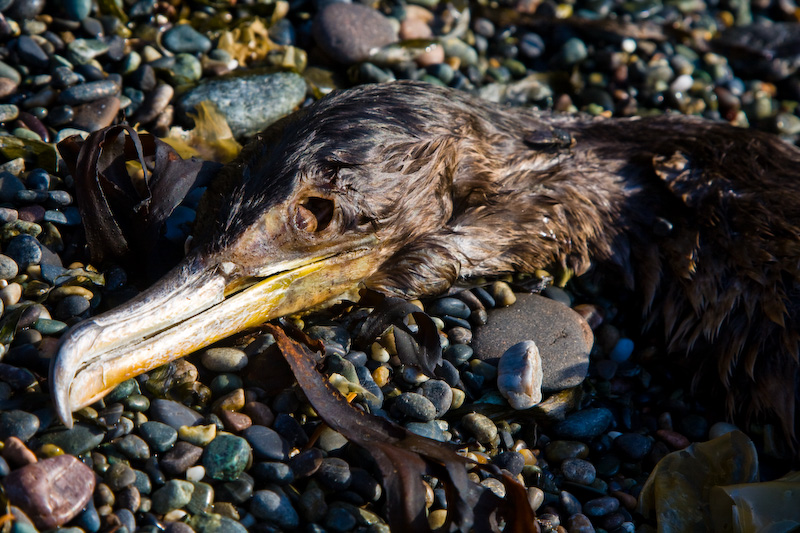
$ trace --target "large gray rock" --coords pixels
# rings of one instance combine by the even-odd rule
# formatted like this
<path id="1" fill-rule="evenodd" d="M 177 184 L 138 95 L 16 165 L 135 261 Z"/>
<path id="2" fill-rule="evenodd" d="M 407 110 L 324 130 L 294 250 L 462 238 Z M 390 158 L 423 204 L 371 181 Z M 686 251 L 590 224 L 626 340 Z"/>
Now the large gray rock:
<path id="1" fill-rule="evenodd" d="M 216 79 L 193 88 L 181 96 L 178 101 L 178 111 L 184 115 L 194 112 L 194 107 L 201 102 L 208 101 L 213 102 L 225 117 L 235 137 L 240 138 L 254 135 L 279 119 L 293 111 L 306 97 L 306 85 L 304 79 L 296 73 L 281 72 L 269 74 L 256 74 Z"/>
<path id="2" fill-rule="evenodd" d="M 485 360 L 497 360 L 509 347 L 526 340 L 533 340 L 539 348 L 543 364 L 543 391 L 550 392 L 561 390 L 579 385 L 585 378 L 588 370 L 590 353 L 594 338 L 590 327 L 580 315 L 561 303 L 533 294 L 517 294 L 517 302 L 511 306 L 490 311 L 488 323 L 475 330 L 472 345 L 476 357 Z"/>

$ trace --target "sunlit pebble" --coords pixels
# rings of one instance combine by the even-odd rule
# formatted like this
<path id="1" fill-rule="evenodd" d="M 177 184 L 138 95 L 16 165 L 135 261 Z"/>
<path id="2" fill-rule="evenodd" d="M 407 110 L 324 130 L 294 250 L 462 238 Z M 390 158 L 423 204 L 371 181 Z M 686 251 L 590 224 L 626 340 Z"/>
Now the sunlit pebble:
<path id="1" fill-rule="evenodd" d="M 202 480 L 205 476 L 205 468 L 201 465 L 190 467 L 190 468 L 186 470 L 186 479 L 189 481 L 198 482 Z"/>
<path id="2" fill-rule="evenodd" d="M 497 385 L 500 392 L 514 409 L 528 409 L 542 400 L 542 388 L 543 375 L 542 360 L 537 345 L 532 341 L 524 341 L 510 347 L 500 358 L 497 371 Z"/>
<path id="3" fill-rule="evenodd" d="M 621 46 L 622 50 L 630 54 L 634 53 L 637 48 L 637 44 L 635 40 L 630 38 L 627 38 L 622 41 Z"/>

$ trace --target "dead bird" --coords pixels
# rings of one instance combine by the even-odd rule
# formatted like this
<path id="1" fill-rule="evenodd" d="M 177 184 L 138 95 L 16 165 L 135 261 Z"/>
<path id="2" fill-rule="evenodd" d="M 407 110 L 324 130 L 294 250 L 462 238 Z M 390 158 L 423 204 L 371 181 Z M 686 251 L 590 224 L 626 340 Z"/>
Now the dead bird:
<path id="1" fill-rule="evenodd" d="M 414 81 L 360 87 L 335 93 L 264 130 L 212 183 L 199 209 L 194 250 L 162 280 L 124 306 L 82 322 L 65 334 L 51 368 L 51 390 L 60 420 L 71 426 L 71 412 L 96 401 L 122 381 L 266 320 L 353 299 L 361 286 L 407 298 L 440 294 L 461 280 L 506 272 L 529 272 L 554 265 L 582 274 L 592 266 L 616 269 L 626 286 L 640 295 L 648 325 L 663 328 L 671 353 L 688 354 L 698 362 L 698 375 L 724 388 L 727 410 L 733 415 L 776 417 L 787 435 L 795 435 L 798 394 L 798 327 L 800 323 L 800 150 L 770 135 L 685 116 L 613 119 L 566 116 L 495 105 L 456 91 Z"/>

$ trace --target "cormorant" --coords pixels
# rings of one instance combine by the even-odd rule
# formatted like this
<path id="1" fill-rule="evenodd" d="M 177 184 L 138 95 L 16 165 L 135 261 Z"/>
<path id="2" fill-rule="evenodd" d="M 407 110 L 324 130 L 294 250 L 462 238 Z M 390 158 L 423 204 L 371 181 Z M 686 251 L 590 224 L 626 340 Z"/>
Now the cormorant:
<path id="1" fill-rule="evenodd" d="M 51 369 L 51 389 L 60 419 L 69 427 L 73 411 L 96 401 L 121 382 L 246 328 L 283 315 L 318 308 L 355 295 L 361 286 L 409 298 L 439 294 L 465 278 L 517 271 L 529 272 L 555 264 L 581 274 L 592 266 L 616 268 L 623 283 L 639 293 L 649 326 L 660 324 L 669 340 L 669 352 L 692 355 L 702 369 L 697 371 L 725 389 L 730 414 L 771 415 L 780 420 L 786 435 L 794 436 L 796 420 L 800 294 L 800 150 L 769 134 L 686 116 L 612 119 L 563 115 L 495 105 L 457 91 L 414 81 L 358 87 L 331 95 L 273 125 L 257 137 L 215 181 L 204 197 L 205 214 L 199 214 L 194 248 L 177 268 L 128 304 L 80 323 L 65 334 Z"/>

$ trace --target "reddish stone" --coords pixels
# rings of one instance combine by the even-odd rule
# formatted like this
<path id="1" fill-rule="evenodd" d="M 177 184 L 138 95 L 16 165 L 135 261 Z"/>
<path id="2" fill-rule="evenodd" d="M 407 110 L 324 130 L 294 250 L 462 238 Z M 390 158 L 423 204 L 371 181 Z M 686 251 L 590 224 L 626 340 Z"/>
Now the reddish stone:
<path id="1" fill-rule="evenodd" d="M 252 421 L 250 417 L 243 413 L 232 411 L 219 411 L 219 416 L 227 430 L 236 433 L 243 431 L 252 425 Z"/>
<path id="2" fill-rule="evenodd" d="M 50 529 L 58 527 L 73 519 L 89 502 L 95 486 L 95 475 L 89 468 L 72 455 L 61 455 L 12 471 L 3 482 L 8 499 L 32 518 L 39 529 Z"/>
<path id="3" fill-rule="evenodd" d="M 19 438 L 12 436 L 5 440 L 5 446 L 2 453 L 3 458 L 7 460 L 10 463 L 17 466 L 26 466 L 37 462 L 37 458 L 33 452 L 29 449 L 26 446 Z"/>
<path id="4" fill-rule="evenodd" d="M 677 432 L 664 429 L 660 429 L 656 431 L 656 436 L 674 450 L 680 450 L 689 446 L 691 442 L 687 437 Z"/>
<path id="5" fill-rule="evenodd" d="M 275 415 L 267 405 L 263 403 L 255 401 L 252 401 L 245 404 L 244 411 L 252 420 L 253 424 L 271 427 L 275 419 Z"/>

